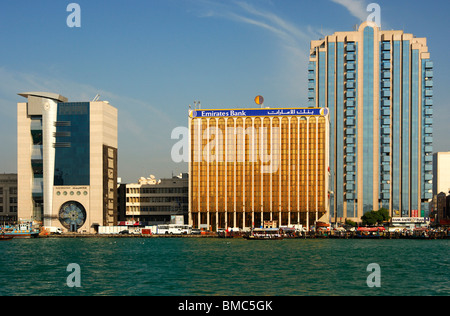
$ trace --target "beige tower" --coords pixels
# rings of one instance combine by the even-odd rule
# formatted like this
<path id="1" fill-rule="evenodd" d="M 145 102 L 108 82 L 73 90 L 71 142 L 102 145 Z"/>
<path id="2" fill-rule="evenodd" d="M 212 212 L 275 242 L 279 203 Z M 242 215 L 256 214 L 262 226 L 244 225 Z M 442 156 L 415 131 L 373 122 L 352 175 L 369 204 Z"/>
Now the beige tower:
<path id="1" fill-rule="evenodd" d="M 117 109 L 103 101 L 93 102 L 68 102 L 67 98 L 53 93 L 31 92 L 18 94 L 28 99 L 26 103 L 18 103 L 18 219 L 42 222 L 43 226 L 60 227 L 67 231 L 79 231 L 93 232 L 100 226 L 114 225 L 117 221 Z"/>
<path id="2" fill-rule="evenodd" d="M 356 31 L 338 32 L 311 43 L 310 60 L 308 71 L 308 92 L 309 106 L 329 109 L 330 127 L 330 189 L 333 193 L 330 202 L 330 211 L 334 221 L 354 220 L 359 222 L 364 213 L 382 208 L 388 209 L 393 217 L 427 217 L 432 196 L 433 92 L 433 63 L 430 59 L 426 38 L 419 38 L 399 30 L 381 30 L 375 23 L 363 22 Z"/>

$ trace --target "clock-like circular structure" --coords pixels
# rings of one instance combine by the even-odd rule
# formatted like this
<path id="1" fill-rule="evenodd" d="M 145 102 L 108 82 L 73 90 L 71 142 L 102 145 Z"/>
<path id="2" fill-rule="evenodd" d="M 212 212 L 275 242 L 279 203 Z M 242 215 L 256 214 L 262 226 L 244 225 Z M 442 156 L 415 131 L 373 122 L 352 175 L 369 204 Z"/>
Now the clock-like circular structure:
<path id="1" fill-rule="evenodd" d="M 59 220 L 63 226 L 69 230 L 69 231 L 76 232 L 79 228 L 83 226 L 86 220 L 86 211 L 82 204 L 78 202 L 74 201 L 68 201 L 62 205 L 59 211 Z"/>

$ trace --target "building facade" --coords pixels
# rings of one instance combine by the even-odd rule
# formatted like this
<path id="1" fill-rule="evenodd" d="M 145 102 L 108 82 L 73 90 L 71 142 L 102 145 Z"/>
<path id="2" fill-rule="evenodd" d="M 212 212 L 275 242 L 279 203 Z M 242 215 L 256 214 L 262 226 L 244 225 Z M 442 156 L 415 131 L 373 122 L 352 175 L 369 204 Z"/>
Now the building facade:
<path id="1" fill-rule="evenodd" d="M 18 219 L 17 214 L 18 216 L 17 185 L 17 174 L 0 174 L 0 224 L 7 223 L 16 222 Z"/>
<path id="2" fill-rule="evenodd" d="M 189 224 L 196 228 L 206 228 L 214 231 L 220 228 L 243 228 L 260 227 L 266 221 L 277 221 L 280 226 L 303 225 L 308 227 L 318 221 L 328 222 L 328 109 L 293 109 L 265 108 L 261 109 L 218 110 L 190 110 L 189 115 L 190 142 L 189 181 Z"/>
<path id="3" fill-rule="evenodd" d="M 343 221 L 347 218 L 358 222 L 364 213 L 382 208 L 389 209 L 392 217 L 408 217 L 413 215 L 428 216 L 430 202 L 432 198 L 433 90 L 433 66 L 425 38 L 419 38 L 401 31 L 383 31 L 372 22 L 363 22 L 355 32 L 338 32 L 323 39 L 311 42 L 310 60 L 308 71 L 308 98 L 309 106 L 329 109 L 330 123 L 330 170 L 331 174 L 330 189 L 333 193 L 330 205 L 331 216 L 336 221 Z"/>
<path id="4" fill-rule="evenodd" d="M 138 183 L 125 184 L 121 184 L 119 191 L 123 191 L 121 198 L 122 202 L 121 207 L 126 209 L 124 211 L 120 210 L 119 213 L 124 214 L 124 218 L 120 218 L 121 221 L 144 222 L 148 225 L 167 223 L 171 222 L 172 217 L 177 216 L 183 216 L 185 224 L 188 219 L 188 174 L 184 173 L 177 176 L 173 176 L 172 178 L 157 180 L 152 176 L 149 178 L 140 178 Z"/>
<path id="5" fill-rule="evenodd" d="M 67 231 L 79 231 L 94 232 L 98 226 L 111 226 L 117 221 L 117 109 L 105 101 L 89 102 L 68 102 L 67 98 L 53 93 L 31 92 L 18 94 L 28 99 L 26 103 L 17 103 L 18 115 L 18 218 L 40 222 L 45 226 L 60 227 Z"/>
<path id="6" fill-rule="evenodd" d="M 433 196 L 435 196 L 442 192 L 446 194 L 446 195 L 450 193 L 450 152 L 438 152 L 433 154 Z"/>

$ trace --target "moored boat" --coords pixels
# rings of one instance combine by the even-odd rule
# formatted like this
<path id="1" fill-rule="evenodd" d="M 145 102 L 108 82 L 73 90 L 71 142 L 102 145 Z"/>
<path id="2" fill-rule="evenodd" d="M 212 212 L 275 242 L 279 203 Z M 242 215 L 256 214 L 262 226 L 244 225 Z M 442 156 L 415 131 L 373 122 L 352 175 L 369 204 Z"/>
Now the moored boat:
<path id="1" fill-rule="evenodd" d="M 4 227 L 1 232 L 1 235 L 5 238 L 33 238 L 38 237 L 39 233 L 39 230 L 33 228 L 32 224 L 30 223 L 21 223 L 17 225 L 12 227 Z"/>
<path id="2" fill-rule="evenodd" d="M 0 241 L 3 240 L 10 240 L 14 238 L 11 236 L 6 236 L 3 234 L 1 234 L 0 237 Z"/>

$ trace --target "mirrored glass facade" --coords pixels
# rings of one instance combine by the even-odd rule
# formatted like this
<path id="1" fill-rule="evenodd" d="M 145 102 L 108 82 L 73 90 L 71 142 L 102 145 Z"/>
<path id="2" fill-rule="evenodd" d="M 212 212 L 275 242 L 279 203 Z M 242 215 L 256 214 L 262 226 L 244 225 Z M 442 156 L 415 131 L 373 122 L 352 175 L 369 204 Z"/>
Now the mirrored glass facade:
<path id="1" fill-rule="evenodd" d="M 311 42 L 310 61 L 308 69 L 308 106 L 329 108 L 330 130 L 330 190 L 333 194 L 330 203 L 330 214 L 334 221 L 343 221 L 347 218 L 358 221 L 364 213 L 382 208 L 388 208 L 393 216 L 428 216 L 432 182 L 432 162 L 433 66 L 425 38 L 417 38 L 402 31 L 383 31 L 372 22 L 364 22 L 357 30 L 349 32 L 338 32 L 321 40 Z"/>
<path id="2" fill-rule="evenodd" d="M 304 111 L 309 109 L 272 109 L 261 115 L 227 116 L 231 111 L 227 111 L 216 117 L 198 117 L 195 111 L 191 112 L 190 126 L 191 140 L 189 189 L 189 221 L 195 227 L 206 227 L 212 230 L 231 227 L 259 227 L 267 220 L 277 221 L 279 225 L 311 225 L 320 220 L 328 222 L 328 124 L 328 111 L 317 112 L 313 115 L 295 115 L 297 110 Z M 287 115 L 278 115 L 283 112 Z"/>
<path id="3" fill-rule="evenodd" d="M 90 185 L 90 127 L 89 102 L 82 103 L 59 103 L 58 107 L 55 138 L 55 168 L 54 185 Z"/>

